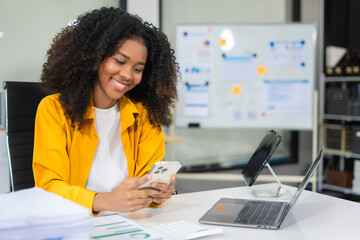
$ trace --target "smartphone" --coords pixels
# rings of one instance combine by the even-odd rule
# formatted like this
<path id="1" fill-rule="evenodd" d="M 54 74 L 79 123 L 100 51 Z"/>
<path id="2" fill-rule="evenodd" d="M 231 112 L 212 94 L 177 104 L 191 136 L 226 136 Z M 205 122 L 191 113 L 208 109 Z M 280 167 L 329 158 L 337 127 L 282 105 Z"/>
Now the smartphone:
<path id="1" fill-rule="evenodd" d="M 171 176 L 175 174 L 179 171 L 182 166 L 181 162 L 175 161 L 161 161 L 156 163 L 155 163 L 151 170 L 147 173 L 152 175 L 152 179 L 147 182 L 139 187 L 139 189 L 147 188 L 151 188 L 151 183 L 155 182 L 164 183 L 166 184 L 170 182 L 171 178 Z"/>

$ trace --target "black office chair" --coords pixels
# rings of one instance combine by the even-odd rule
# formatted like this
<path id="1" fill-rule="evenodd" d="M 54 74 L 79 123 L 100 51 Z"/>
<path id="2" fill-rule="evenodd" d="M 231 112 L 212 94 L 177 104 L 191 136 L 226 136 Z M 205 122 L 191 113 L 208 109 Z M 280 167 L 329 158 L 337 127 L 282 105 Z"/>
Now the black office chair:
<path id="1" fill-rule="evenodd" d="M 32 168 L 33 147 L 34 141 L 34 126 L 37 107 L 42 98 L 48 95 L 41 90 L 41 82 L 9 82 L 3 82 L 3 86 L 5 94 L 5 117 L 6 139 L 8 154 L 10 173 L 10 177 L 11 191 L 16 191 L 22 189 L 29 188 L 34 186 L 34 180 Z"/>

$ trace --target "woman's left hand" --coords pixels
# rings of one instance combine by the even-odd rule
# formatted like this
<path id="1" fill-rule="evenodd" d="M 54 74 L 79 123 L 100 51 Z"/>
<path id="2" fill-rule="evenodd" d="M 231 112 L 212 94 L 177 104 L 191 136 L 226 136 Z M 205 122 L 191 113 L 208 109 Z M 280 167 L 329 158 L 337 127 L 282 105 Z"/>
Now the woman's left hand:
<path id="1" fill-rule="evenodd" d="M 151 187 L 159 190 L 160 192 L 160 194 L 153 199 L 153 202 L 158 203 L 162 203 L 169 199 L 175 191 L 175 189 L 174 185 L 176 181 L 176 177 L 174 174 L 171 178 L 170 182 L 167 184 L 155 182 L 151 184 Z"/>

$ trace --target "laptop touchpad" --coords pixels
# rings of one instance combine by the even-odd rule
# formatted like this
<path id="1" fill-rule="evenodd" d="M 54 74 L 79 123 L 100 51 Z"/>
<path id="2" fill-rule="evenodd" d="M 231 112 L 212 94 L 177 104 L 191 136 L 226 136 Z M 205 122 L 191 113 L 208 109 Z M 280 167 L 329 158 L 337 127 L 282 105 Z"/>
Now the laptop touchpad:
<path id="1" fill-rule="evenodd" d="M 238 216 L 238 214 L 244 206 L 246 204 L 247 200 L 237 199 L 232 199 L 222 198 L 214 205 L 202 219 L 202 220 L 207 221 L 216 221 L 224 222 L 233 223 Z"/>

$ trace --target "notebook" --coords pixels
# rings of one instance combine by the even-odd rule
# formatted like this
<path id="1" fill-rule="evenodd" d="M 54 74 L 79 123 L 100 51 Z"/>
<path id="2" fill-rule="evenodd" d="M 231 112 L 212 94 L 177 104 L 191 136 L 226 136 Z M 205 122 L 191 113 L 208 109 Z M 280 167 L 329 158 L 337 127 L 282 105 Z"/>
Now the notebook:
<path id="1" fill-rule="evenodd" d="M 281 225 L 291 208 L 296 202 L 305 188 L 311 177 L 315 171 L 323 157 L 323 148 L 322 148 L 305 175 L 297 190 L 289 202 L 282 201 L 260 200 L 240 199 L 226 198 L 222 198 L 206 213 L 200 218 L 199 222 L 207 224 L 223 225 L 230 226 L 247 227 L 271 229 L 278 229 Z"/>

